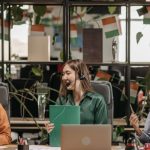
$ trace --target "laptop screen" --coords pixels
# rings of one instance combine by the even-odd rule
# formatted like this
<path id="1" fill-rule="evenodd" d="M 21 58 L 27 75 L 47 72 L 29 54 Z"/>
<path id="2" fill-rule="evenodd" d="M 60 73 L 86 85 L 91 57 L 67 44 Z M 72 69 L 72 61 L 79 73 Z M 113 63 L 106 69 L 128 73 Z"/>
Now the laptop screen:
<path id="1" fill-rule="evenodd" d="M 50 105 L 49 108 L 49 119 L 51 123 L 54 123 L 55 127 L 52 132 L 51 132 L 49 136 L 50 136 L 49 141 L 50 145 L 55 147 L 60 146 L 60 141 L 61 129 L 61 125 L 64 124 L 80 124 L 80 106 L 63 105 Z"/>

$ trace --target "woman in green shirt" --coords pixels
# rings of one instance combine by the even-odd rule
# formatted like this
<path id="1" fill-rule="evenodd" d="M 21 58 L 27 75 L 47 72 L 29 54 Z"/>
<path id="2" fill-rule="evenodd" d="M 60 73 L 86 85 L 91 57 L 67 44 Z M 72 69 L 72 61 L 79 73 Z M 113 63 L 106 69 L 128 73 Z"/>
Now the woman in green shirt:
<path id="1" fill-rule="evenodd" d="M 86 65 L 82 60 L 77 59 L 75 60 L 70 60 L 65 63 L 63 69 L 61 84 L 60 89 L 60 93 L 56 103 L 59 105 L 79 105 L 80 107 L 80 112 L 81 124 L 107 124 L 108 122 L 108 117 L 107 106 L 106 104 L 103 96 L 93 91 L 90 82 L 90 75 L 88 69 Z M 46 124 L 47 131 L 51 131 L 53 127 L 53 124 Z"/>

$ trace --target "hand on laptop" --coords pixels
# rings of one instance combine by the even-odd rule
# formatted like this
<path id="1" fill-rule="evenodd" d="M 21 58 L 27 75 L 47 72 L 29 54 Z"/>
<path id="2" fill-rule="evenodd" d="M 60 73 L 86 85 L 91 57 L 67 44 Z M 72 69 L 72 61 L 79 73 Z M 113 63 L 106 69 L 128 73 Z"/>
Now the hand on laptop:
<path id="1" fill-rule="evenodd" d="M 48 133 L 50 133 L 54 128 L 55 127 L 54 124 L 49 122 L 50 123 L 45 123 L 45 127 Z"/>

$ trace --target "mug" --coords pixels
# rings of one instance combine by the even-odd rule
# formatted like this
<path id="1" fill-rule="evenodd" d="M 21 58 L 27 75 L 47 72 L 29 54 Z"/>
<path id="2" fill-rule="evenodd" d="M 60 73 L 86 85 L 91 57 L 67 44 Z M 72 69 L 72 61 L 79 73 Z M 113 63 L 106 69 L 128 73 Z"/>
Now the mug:
<path id="1" fill-rule="evenodd" d="M 18 145 L 18 150 L 29 150 L 29 145 Z"/>
<path id="2" fill-rule="evenodd" d="M 145 143 L 144 146 L 144 150 L 150 150 L 150 143 Z"/>

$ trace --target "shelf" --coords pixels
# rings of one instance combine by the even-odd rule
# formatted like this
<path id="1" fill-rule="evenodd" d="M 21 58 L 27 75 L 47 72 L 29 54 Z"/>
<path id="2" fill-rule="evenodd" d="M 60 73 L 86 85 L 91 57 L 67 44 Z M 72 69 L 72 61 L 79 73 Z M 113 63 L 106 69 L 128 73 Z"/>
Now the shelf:
<path id="1" fill-rule="evenodd" d="M 72 6 L 94 6 L 107 5 L 119 5 L 123 6 L 127 5 L 127 2 L 124 1 L 120 2 L 112 2 L 108 1 L 110 2 L 100 1 L 90 1 L 86 2 L 88 1 L 80 2 L 74 1 L 70 1 L 68 4 Z"/>
<path id="2" fill-rule="evenodd" d="M 150 66 L 150 62 L 132 62 L 134 63 L 130 63 L 130 66 Z"/>
<path id="3" fill-rule="evenodd" d="M 52 61 L 44 62 L 38 61 L 40 62 L 35 61 L 37 62 L 31 61 L 4 61 L 4 64 L 59 64 L 64 62 L 56 61 Z"/>
<path id="4" fill-rule="evenodd" d="M 63 4 L 63 0 L 37 0 L 39 1 L 35 0 L 22 0 L 20 1 L 16 0 L 3 0 L 4 3 L 11 4 L 21 4 L 25 5 L 36 4 L 45 4 L 49 5 L 47 4 L 56 5 L 62 5 Z"/>
<path id="5" fill-rule="evenodd" d="M 92 63 L 88 64 L 87 62 L 87 65 L 93 65 L 98 66 L 96 65 L 109 66 L 127 66 L 128 65 L 125 61 L 125 63 L 120 62 L 122 63 L 118 62 L 113 63 L 115 62 L 104 62 L 102 63 L 98 63 L 90 64 Z"/>

